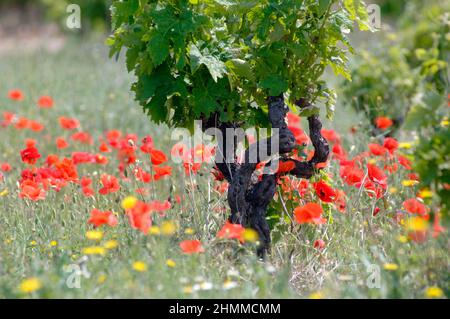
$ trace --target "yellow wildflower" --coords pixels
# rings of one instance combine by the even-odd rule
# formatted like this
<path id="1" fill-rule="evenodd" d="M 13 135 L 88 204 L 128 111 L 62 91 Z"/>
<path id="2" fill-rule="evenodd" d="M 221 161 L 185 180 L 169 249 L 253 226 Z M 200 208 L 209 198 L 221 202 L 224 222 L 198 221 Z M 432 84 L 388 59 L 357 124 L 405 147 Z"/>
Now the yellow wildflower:
<path id="1" fill-rule="evenodd" d="M 407 187 L 411 187 L 417 185 L 419 182 L 415 180 L 403 180 L 402 183 L 403 186 Z"/>
<path id="2" fill-rule="evenodd" d="M 97 281 L 99 284 L 103 284 L 106 280 L 106 278 L 107 278 L 105 274 L 101 274 L 98 278 Z"/>
<path id="3" fill-rule="evenodd" d="M 418 197 L 419 197 L 423 199 L 428 198 L 434 197 L 433 196 L 433 192 L 428 189 L 423 189 L 419 192 Z"/>
<path id="4" fill-rule="evenodd" d="M 38 243 L 34 240 L 33 239 L 30 243 L 31 246 L 36 246 L 37 244 Z"/>
<path id="5" fill-rule="evenodd" d="M 166 259 L 166 264 L 167 266 L 172 268 L 176 266 L 176 262 L 174 260 L 170 259 L 168 259 L 167 261 Z"/>
<path id="6" fill-rule="evenodd" d="M 87 255 L 103 255 L 106 253 L 106 249 L 104 247 L 98 246 L 90 246 L 92 247 L 87 247 L 83 249 L 83 253 Z"/>
<path id="7" fill-rule="evenodd" d="M 183 286 L 183 290 L 182 288 L 183 293 L 187 294 L 191 294 L 193 291 L 193 290 L 192 286 L 185 286 L 184 288 Z"/>
<path id="8" fill-rule="evenodd" d="M 425 292 L 425 296 L 428 298 L 441 298 L 443 295 L 443 290 L 440 288 L 436 286 L 432 286 L 434 287 L 428 287 Z"/>
<path id="9" fill-rule="evenodd" d="M 383 266 L 384 269 L 390 271 L 394 271 L 398 269 L 398 265 L 394 263 L 385 263 Z"/>
<path id="10" fill-rule="evenodd" d="M 324 294 L 321 292 L 313 292 L 315 293 L 311 293 L 309 296 L 309 299 L 322 299 L 324 298 Z"/>
<path id="11" fill-rule="evenodd" d="M 395 187 L 391 187 L 389 190 L 390 193 L 392 194 L 396 194 L 398 191 L 399 190 Z"/>
<path id="12" fill-rule="evenodd" d="M 169 236 L 174 234 L 176 231 L 176 226 L 173 222 L 169 221 L 166 221 L 161 224 L 161 230 L 162 234 Z"/>
<path id="13" fill-rule="evenodd" d="M 104 243 L 103 247 L 107 249 L 113 249 L 117 247 L 118 245 L 118 244 L 117 240 L 109 240 Z"/>
<path id="14" fill-rule="evenodd" d="M 138 200 L 137 199 L 137 198 L 133 196 L 129 196 L 122 200 L 121 206 L 126 210 L 132 209 L 136 204 Z"/>
<path id="15" fill-rule="evenodd" d="M 5 189 L 4 190 L 0 192 L 0 197 L 2 197 L 8 195 L 9 192 L 7 188 Z"/>
<path id="16" fill-rule="evenodd" d="M 191 228 L 186 228 L 184 233 L 188 235 L 192 235 L 196 232 Z"/>
<path id="17" fill-rule="evenodd" d="M 86 232 L 86 236 L 89 240 L 93 240 L 98 241 L 102 239 L 103 237 L 103 232 L 99 230 L 91 230 Z"/>
<path id="18" fill-rule="evenodd" d="M 134 262 L 132 266 L 134 270 L 138 271 L 139 272 L 144 272 L 148 270 L 147 266 L 144 262 L 140 261 L 135 261 L 137 262 Z"/>
<path id="19" fill-rule="evenodd" d="M 249 242 L 254 242 L 258 241 L 258 237 L 259 237 L 256 231 L 250 228 L 246 228 L 243 233 L 243 237 L 244 241 Z"/>
<path id="20" fill-rule="evenodd" d="M 58 242 L 54 240 L 50 242 L 50 246 L 52 247 L 56 247 L 58 244 Z"/>
<path id="21" fill-rule="evenodd" d="M 424 219 L 425 218 L 419 216 L 415 216 L 408 219 L 405 224 L 406 229 L 410 231 L 423 231 L 427 230 L 428 226 L 428 221 Z"/>
<path id="22" fill-rule="evenodd" d="M 403 235 L 399 235 L 397 238 L 397 240 L 401 243 L 407 243 L 408 241 L 408 237 L 407 237 Z"/>
<path id="23" fill-rule="evenodd" d="M 160 228 L 157 226 L 151 226 L 148 233 L 152 235 L 159 235 L 161 232 Z"/>
<path id="24" fill-rule="evenodd" d="M 411 149 L 412 147 L 412 143 L 410 142 L 401 142 L 398 147 L 402 149 Z"/>
<path id="25" fill-rule="evenodd" d="M 31 293 L 38 290 L 42 287 L 42 285 L 39 279 L 35 278 L 28 278 L 28 279 L 23 280 L 19 287 L 20 291 L 24 293 Z"/>

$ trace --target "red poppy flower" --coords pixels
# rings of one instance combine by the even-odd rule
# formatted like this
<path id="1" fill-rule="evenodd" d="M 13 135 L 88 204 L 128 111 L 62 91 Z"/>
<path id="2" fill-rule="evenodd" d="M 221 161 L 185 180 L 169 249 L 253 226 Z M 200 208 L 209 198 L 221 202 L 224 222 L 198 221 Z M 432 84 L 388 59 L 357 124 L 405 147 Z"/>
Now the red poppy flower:
<path id="1" fill-rule="evenodd" d="M 375 119 L 375 123 L 376 127 L 382 130 L 386 130 L 387 129 L 393 125 L 393 121 L 390 118 L 386 117 L 379 117 Z"/>
<path id="2" fill-rule="evenodd" d="M 411 163 L 412 162 L 407 159 L 407 158 L 402 156 L 398 156 L 398 160 L 399 164 L 403 166 L 406 170 L 411 170 L 412 168 Z"/>
<path id="3" fill-rule="evenodd" d="M 59 161 L 59 157 L 57 155 L 53 154 L 49 154 L 47 157 L 46 162 L 48 166 L 52 166 L 53 165 Z"/>
<path id="4" fill-rule="evenodd" d="M 95 163 L 101 165 L 105 165 L 109 162 L 108 158 L 100 154 L 96 154 L 95 157 Z"/>
<path id="5" fill-rule="evenodd" d="M 181 249 L 185 254 L 191 254 L 200 253 L 204 252 L 204 248 L 202 246 L 201 242 L 198 240 L 186 240 L 182 242 L 179 245 Z"/>
<path id="6" fill-rule="evenodd" d="M 146 234 L 147 234 L 149 230 L 152 225 L 151 215 L 152 209 L 150 205 L 144 202 L 138 201 L 132 209 L 127 210 L 127 215 L 129 219 L 130 224 L 132 228 L 137 229 Z"/>
<path id="7" fill-rule="evenodd" d="M 225 224 L 217 234 L 217 237 L 220 238 L 233 239 L 237 239 L 242 242 L 243 240 L 243 234 L 245 230 L 245 229 L 242 225 L 238 224 L 233 224 L 228 221 L 227 220 Z"/>
<path id="8" fill-rule="evenodd" d="M 8 96 L 11 100 L 18 101 L 22 101 L 24 98 L 24 96 L 23 92 L 17 89 L 16 89 L 9 91 Z"/>
<path id="9" fill-rule="evenodd" d="M 332 149 L 333 155 L 333 157 L 340 161 L 346 160 L 347 156 L 347 155 L 344 149 L 340 143 L 336 143 L 333 147 Z"/>
<path id="10" fill-rule="evenodd" d="M 90 134 L 89 133 L 80 131 L 81 132 L 77 132 L 72 135 L 71 138 L 73 141 L 77 141 L 83 144 L 87 144 L 91 145 L 93 144 L 93 140 Z"/>
<path id="11" fill-rule="evenodd" d="M 321 239 L 318 239 L 314 241 L 313 247 L 320 250 L 321 249 L 325 248 L 325 241 Z"/>
<path id="12" fill-rule="evenodd" d="M 410 198 L 412 199 L 408 199 L 403 202 L 403 206 L 409 213 L 413 214 L 424 215 L 427 213 L 427 209 L 425 205 L 416 199 L 414 198 Z"/>
<path id="13" fill-rule="evenodd" d="M 168 160 L 166 156 L 162 151 L 155 149 L 151 149 L 150 151 L 150 155 L 151 161 L 153 165 L 159 165 L 164 163 Z"/>
<path id="14" fill-rule="evenodd" d="M 280 161 L 279 164 L 277 172 L 277 174 L 282 174 L 287 173 L 291 171 L 296 167 L 295 162 L 291 161 Z"/>
<path id="15" fill-rule="evenodd" d="M 120 186 L 117 178 L 111 175 L 105 174 L 103 174 L 100 179 L 103 186 L 99 191 L 100 194 L 105 195 L 111 193 L 117 192 L 120 188 Z"/>
<path id="16" fill-rule="evenodd" d="M 11 171 L 11 169 L 12 169 L 10 164 L 8 163 L 4 163 L 0 166 L 0 170 L 6 173 Z"/>
<path id="17" fill-rule="evenodd" d="M 36 140 L 30 138 L 26 138 L 28 139 L 25 139 L 25 145 L 28 149 L 29 148 L 35 147 L 37 142 L 36 141 Z"/>
<path id="18" fill-rule="evenodd" d="M 84 178 L 83 176 L 80 182 L 80 185 L 83 187 L 90 187 L 92 184 L 92 179 L 88 177 L 84 176 Z"/>
<path id="19" fill-rule="evenodd" d="M 153 140 L 151 136 L 147 136 L 142 139 L 142 144 L 140 148 L 142 152 L 150 154 L 150 153 L 154 146 Z"/>
<path id="20" fill-rule="evenodd" d="M 225 177 L 221 171 L 216 167 L 214 167 L 211 172 L 214 177 L 215 180 L 217 181 L 221 181 L 225 180 Z"/>
<path id="21" fill-rule="evenodd" d="M 107 153 L 111 152 L 111 151 L 107 144 L 106 143 L 102 143 L 99 147 L 99 151 L 103 153 Z"/>
<path id="22" fill-rule="evenodd" d="M 79 123 L 77 119 L 65 117 L 64 116 L 59 118 L 59 123 L 62 128 L 68 130 L 72 130 L 78 128 L 80 124 Z"/>
<path id="23" fill-rule="evenodd" d="M 82 192 L 84 196 L 89 197 L 94 196 L 95 193 L 93 189 L 89 187 L 82 187 Z"/>
<path id="24" fill-rule="evenodd" d="M 294 213 L 296 221 L 300 224 L 308 223 L 317 224 L 324 224 L 327 220 L 320 215 L 324 212 L 323 211 L 322 206 L 316 203 L 309 203 L 305 205 L 304 206 L 295 208 Z"/>
<path id="25" fill-rule="evenodd" d="M 74 164 L 73 160 L 67 158 L 63 158 L 62 160 L 55 163 L 55 168 L 57 169 L 58 177 L 58 178 L 63 179 L 66 181 L 77 182 L 78 180 L 78 175 L 75 164 Z"/>
<path id="26" fill-rule="evenodd" d="M 20 191 L 21 189 L 20 195 L 19 193 L 20 198 L 27 198 L 36 201 L 45 199 L 46 195 L 45 191 L 39 185 L 39 184 L 34 181 L 30 180 L 25 180 L 20 183 Z"/>
<path id="27" fill-rule="evenodd" d="M 201 163 L 195 163 L 185 162 L 184 161 L 183 166 L 185 170 L 185 174 L 189 176 L 189 175 L 193 174 L 197 174 L 197 173 L 201 168 Z"/>
<path id="28" fill-rule="evenodd" d="M 292 126 L 288 126 L 289 129 L 293 134 L 298 145 L 304 145 L 308 144 L 310 140 L 309 138 L 301 128 L 296 127 Z"/>
<path id="29" fill-rule="evenodd" d="M 25 129 L 29 127 L 29 120 L 26 118 L 22 117 L 18 119 L 17 120 L 15 124 L 15 128 L 19 129 L 20 130 Z"/>
<path id="30" fill-rule="evenodd" d="M 322 180 L 321 181 L 314 183 L 313 186 L 319 198 L 323 201 L 329 203 L 334 201 L 336 197 L 336 191 L 332 188 L 326 183 Z"/>
<path id="31" fill-rule="evenodd" d="M 370 164 L 367 165 L 368 169 L 368 175 L 371 181 L 372 181 L 380 185 L 381 187 L 386 188 L 387 186 L 387 177 L 385 173 L 381 169 L 374 165 Z"/>
<path id="32" fill-rule="evenodd" d="M 340 175 L 344 182 L 348 184 L 353 186 L 360 187 L 365 174 L 363 170 L 357 168 L 354 162 L 349 162 L 344 165 L 345 164 L 341 162 Z"/>
<path id="33" fill-rule="evenodd" d="M 376 196 L 377 199 L 379 199 L 383 197 L 385 193 L 385 187 L 380 185 L 376 183 L 371 180 L 367 180 L 364 184 L 364 188 L 365 188 L 370 198 L 371 197 Z"/>
<path id="34" fill-rule="evenodd" d="M 383 169 L 390 173 L 394 173 L 398 171 L 398 164 L 396 163 L 391 164 L 393 165 L 384 165 Z"/>
<path id="35" fill-rule="evenodd" d="M 337 132 L 331 129 L 330 130 L 324 129 L 322 129 L 321 132 L 322 136 L 330 143 L 338 143 L 340 142 L 340 138 L 339 134 L 335 133 Z"/>
<path id="36" fill-rule="evenodd" d="M 28 147 L 20 152 L 23 163 L 24 162 L 31 165 L 35 164 L 37 161 L 41 156 L 38 151 L 37 148 L 33 147 Z"/>
<path id="37" fill-rule="evenodd" d="M 44 108 L 48 109 L 53 107 L 53 102 L 54 104 L 52 97 L 48 96 L 41 96 L 38 101 L 38 105 L 40 108 Z"/>
<path id="38" fill-rule="evenodd" d="M 386 137 L 384 141 L 383 145 L 388 151 L 389 149 L 390 154 L 393 154 L 398 148 L 399 144 L 397 140 L 393 138 L 389 137 Z"/>
<path id="39" fill-rule="evenodd" d="M 156 200 L 149 203 L 149 206 L 152 211 L 161 212 L 168 210 L 171 208 L 171 205 L 169 201 L 166 201 L 162 202 Z"/>
<path id="40" fill-rule="evenodd" d="M 374 217 L 380 212 L 380 208 L 379 207 L 375 207 L 375 208 L 372 214 Z"/>
<path id="41" fill-rule="evenodd" d="M 91 215 L 88 221 L 89 224 L 93 224 L 95 227 L 99 227 L 106 224 L 113 227 L 117 225 L 118 221 L 116 217 L 112 212 L 108 211 L 101 211 L 95 208 L 91 211 Z"/>
<path id="42" fill-rule="evenodd" d="M 80 186 L 81 184 L 83 194 L 87 197 L 94 196 L 94 192 L 92 188 L 91 187 L 92 183 L 92 179 L 87 177 L 83 177 L 80 182 Z"/>
<path id="43" fill-rule="evenodd" d="M 224 181 L 220 183 L 214 187 L 215 190 L 221 194 L 223 194 L 227 191 L 229 187 L 229 183 L 226 181 Z"/>
<path id="44" fill-rule="evenodd" d="M 442 233 L 445 232 L 445 228 L 440 224 L 440 212 L 436 213 L 434 218 L 433 225 L 433 231 L 432 236 L 433 238 L 437 238 L 441 232 Z"/>
<path id="45" fill-rule="evenodd" d="M 388 150 L 383 146 L 379 145 L 380 144 L 369 143 L 368 146 L 371 153 L 376 156 L 381 156 L 385 154 Z"/>
<path id="46" fill-rule="evenodd" d="M 288 112 L 287 117 L 288 125 L 293 126 L 297 126 L 298 128 L 301 124 L 301 117 L 291 112 Z"/>
<path id="47" fill-rule="evenodd" d="M 170 176 L 172 173 L 172 167 L 170 166 L 155 166 L 154 168 L 155 172 L 154 179 L 157 180 L 158 180 L 165 176 Z"/>
<path id="48" fill-rule="evenodd" d="M 92 154 L 87 152 L 73 152 L 72 155 L 72 159 L 75 165 L 83 164 L 88 163 L 94 163 L 96 162 L 95 155 Z"/>
<path id="49" fill-rule="evenodd" d="M 340 190 L 336 190 L 336 197 L 334 201 L 335 205 L 339 212 L 344 213 L 346 212 L 346 195 L 344 191 Z"/>
<path id="50" fill-rule="evenodd" d="M 35 132 L 39 132 L 43 130 L 44 130 L 44 125 L 36 121 L 29 121 L 28 124 L 28 128 L 33 131 Z"/>
<path id="51" fill-rule="evenodd" d="M 68 147 L 69 145 L 67 141 L 62 137 L 57 137 L 56 140 L 56 145 L 58 149 L 63 149 Z"/>
<path id="52" fill-rule="evenodd" d="M 13 113 L 9 112 L 3 112 L 3 122 L 1 122 L 1 124 L 4 128 L 5 127 L 11 124 L 15 121 L 16 117 L 17 116 Z"/>
<path id="53" fill-rule="evenodd" d="M 182 142 L 179 142 L 172 146 L 171 151 L 171 155 L 173 159 L 176 158 L 186 158 L 187 148 Z"/>
<path id="54" fill-rule="evenodd" d="M 136 179 L 144 183 L 150 183 L 152 180 L 152 175 L 149 173 L 143 170 L 142 168 L 138 167 L 137 167 L 134 172 Z"/>

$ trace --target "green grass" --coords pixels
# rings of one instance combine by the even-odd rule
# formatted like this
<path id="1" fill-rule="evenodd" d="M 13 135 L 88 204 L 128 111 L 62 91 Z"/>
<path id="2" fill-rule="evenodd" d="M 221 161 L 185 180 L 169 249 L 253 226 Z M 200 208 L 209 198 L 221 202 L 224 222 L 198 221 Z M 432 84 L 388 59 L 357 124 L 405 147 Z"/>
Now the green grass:
<path id="1" fill-rule="evenodd" d="M 227 217 L 226 195 L 219 195 L 212 190 L 214 182 L 206 167 L 190 180 L 176 164 L 172 178 L 153 184 L 151 197 L 163 200 L 174 194 L 185 196 L 184 204 L 168 211 L 165 217 L 155 216 L 153 224 L 160 225 L 163 220 L 171 220 L 178 225 L 178 232 L 172 236 L 144 235 L 130 227 L 122 213 L 118 227 L 104 229 L 105 234 L 98 246 L 110 239 L 118 240 L 119 246 L 102 256 L 83 257 L 82 249 L 96 244 L 86 238 L 85 233 L 90 227 L 87 222 L 91 208 L 121 212 L 120 201 L 140 186 L 133 182 L 121 182 L 121 191 L 105 197 L 97 195 L 92 199 L 83 198 L 77 185 L 70 185 L 58 193 L 49 191 L 46 200 L 35 203 L 18 198 L 17 180 L 23 167 L 19 153 L 24 147 L 24 138 L 35 138 L 43 156 L 53 153 L 67 157 L 74 150 L 95 151 L 93 147 L 75 146 L 59 152 L 52 142 L 56 136 L 68 136 L 58 127 L 57 118 L 62 115 L 78 117 L 83 128 L 96 138 L 111 128 L 141 136 L 153 135 L 156 146 L 166 151 L 170 151 L 170 130 L 150 123 L 133 100 L 129 88 L 133 78 L 125 70 L 124 63 L 108 59 L 106 50 L 100 42 L 70 40 L 63 50 L 55 55 L 42 52 L 9 54 L 0 58 L 0 110 L 12 111 L 22 116 L 41 121 L 47 127 L 44 132 L 17 131 L 13 128 L 0 129 L 0 162 L 8 161 L 14 168 L 0 185 L 0 192 L 7 188 L 10 194 L 0 197 L 0 297 L 91 298 L 185 298 L 197 297 L 220 298 L 302 298 L 318 292 L 326 298 L 422 298 L 427 287 L 438 286 L 449 294 L 449 259 L 447 234 L 420 244 L 412 242 L 402 243 L 396 239 L 405 232 L 392 218 L 405 199 L 413 196 L 416 190 L 401 185 L 405 172 L 390 176 L 390 185 L 398 189 L 397 193 L 388 195 L 385 202 L 376 203 L 357 189 L 342 187 L 348 194 L 347 214 L 333 213 L 334 222 L 321 227 L 303 226 L 281 233 L 274 233 L 275 240 L 268 261 L 257 261 L 252 246 L 241 246 L 235 242 L 218 241 L 215 236 Z M 359 120 L 347 110 L 339 110 L 333 124 L 343 136 L 347 149 L 353 146 L 350 156 L 366 149 L 369 139 L 362 131 L 354 135 L 347 134 L 348 127 Z M 96 176 L 105 172 L 117 175 L 117 163 L 112 156 L 108 166 L 81 165 L 78 174 Z M 192 238 L 202 240 L 206 253 L 190 256 L 181 254 L 179 241 Z M 81 277 L 80 288 L 68 288 L 67 281 L 71 273 L 64 267 L 78 264 L 89 273 L 89 277 Z M 37 276 L 42 283 L 42 288 L 28 296 L 18 289 L 23 279 Z M 44 93 L 55 97 L 55 107 L 51 110 L 38 110 L 34 101 Z M 26 101 L 17 103 L 7 100 L 7 91 L 19 87 L 26 95 Z M 371 289 L 367 284 L 371 268 L 380 268 L 380 287 Z M 328 245 L 320 252 L 312 247 L 313 240 L 323 238 Z M 149 268 L 144 272 L 137 272 L 132 268 L 133 261 L 143 261 Z M 182 292 L 190 287 L 207 286 L 205 282 L 213 284 L 211 289 Z M 396 263 L 399 269 L 393 271 L 382 269 L 385 263 Z M 373 219 L 371 212 L 375 204 L 382 208 L 380 214 Z M 225 280 L 236 282 L 237 286 L 231 289 L 223 289 Z M 330 172 L 338 177 L 338 165 L 333 162 Z M 195 229 L 195 235 L 183 234 L 186 227 Z M 176 264 L 173 268 L 166 265 L 166 259 L 173 259 Z"/>

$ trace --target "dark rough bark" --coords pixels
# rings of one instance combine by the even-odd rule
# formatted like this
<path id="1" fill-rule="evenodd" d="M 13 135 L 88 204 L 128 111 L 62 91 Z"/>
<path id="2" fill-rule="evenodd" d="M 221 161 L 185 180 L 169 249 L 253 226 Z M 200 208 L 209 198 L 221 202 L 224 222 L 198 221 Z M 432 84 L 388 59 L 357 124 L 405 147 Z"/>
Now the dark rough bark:
<path id="1" fill-rule="evenodd" d="M 229 183 L 228 202 L 231 210 L 230 221 L 256 230 L 259 236 L 260 245 L 257 252 L 260 257 L 264 257 L 270 245 L 270 230 L 266 218 L 266 211 L 276 191 L 279 176 L 275 174 L 264 174 L 258 183 L 252 183 L 252 176 L 258 163 L 266 160 L 274 154 L 271 148 L 273 138 L 279 139 L 279 155 L 289 154 L 295 147 L 295 138 L 292 132 L 288 129 L 285 119 L 286 115 L 289 110 L 284 101 L 284 96 L 268 97 L 269 113 L 269 119 L 273 128 L 277 128 L 278 132 L 267 138 L 250 145 L 245 154 L 244 160 L 242 164 L 222 162 L 222 157 L 216 164 L 217 168 L 224 176 Z M 326 162 L 329 154 L 329 145 L 320 133 L 322 126 L 318 116 L 312 116 L 308 118 L 309 123 L 310 137 L 316 153 L 310 161 L 302 162 L 285 157 L 281 157 L 281 161 L 294 161 L 296 166 L 289 174 L 302 178 L 309 178 L 313 176 L 317 163 Z M 226 128 L 234 128 L 234 124 L 218 122 L 210 119 L 204 122 L 204 127 L 218 127 L 225 137 Z M 218 154 L 227 154 L 225 139 L 218 150 Z M 298 107 L 306 107 L 307 103 L 303 100 L 298 103 Z M 260 156 L 260 149 L 264 149 L 267 156 Z M 258 154 L 255 161 L 251 162 L 250 160 L 254 154 Z"/>

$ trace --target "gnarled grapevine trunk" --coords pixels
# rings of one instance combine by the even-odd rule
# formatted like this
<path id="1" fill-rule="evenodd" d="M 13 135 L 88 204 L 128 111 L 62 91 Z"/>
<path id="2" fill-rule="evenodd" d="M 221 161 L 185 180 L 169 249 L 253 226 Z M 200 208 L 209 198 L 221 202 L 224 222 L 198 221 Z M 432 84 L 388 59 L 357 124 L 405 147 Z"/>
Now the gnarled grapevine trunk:
<path id="1" fill-rule="evenodd" d="M 228 150 L 229 144 L 226 140 L 226 129 L 236 127 L 228 123 L 218 123 L 214 117 L 204 123 L 204 129 L 208 127 L 216 127 L 221 129 L 223 140 L 219 145 L 216 160 L 216 166 L 229 183 L 228 200 L 231 211 L 230 222 L 242 224 L 243 226 L 252 228 L 258 233 L 260 243 L 257 252 L 260 257 L 264 257 L 270 245 L 270 230 L 266 218 L 267 208 L 273 198 L 276 191 L 279 176 L 275 173 L 271 174 L 264 174 L 258 182 L 254 183 L 252 177 L 258 163 L 268 160 L 271 156 L 276 155 L 272 149 L 272 139 L 278 139 L 278 152 L 281 157 L 280 161 L 291 161 L 295 162 L 295 168 L 289 174 L 302 178 L 309 178 L 313 176 L 317 164 L 326 162 L 329 154 L 329 148 L 328 144 L 321 134 L 322 125 L 317 115 L 308 117 L 310 137 L 315 150 L 314 157 L 310 160 L 303 163 L 285 156 L 293 150 L 296 144 L 294 135 L 287 126 L 285 119 L 288 109 L 284 101 L 284 96 L 268 97 L 269 113 L 269 119 L 273 128 L 278 129 L 270 138 L 260 140 L 249 146 L 245 153 L 243 163 L 225 161 L 225 154 L 231 152 L 235 155 L 236 149 Z M 305 102 L 299 103 L 299 107 Z"/>

